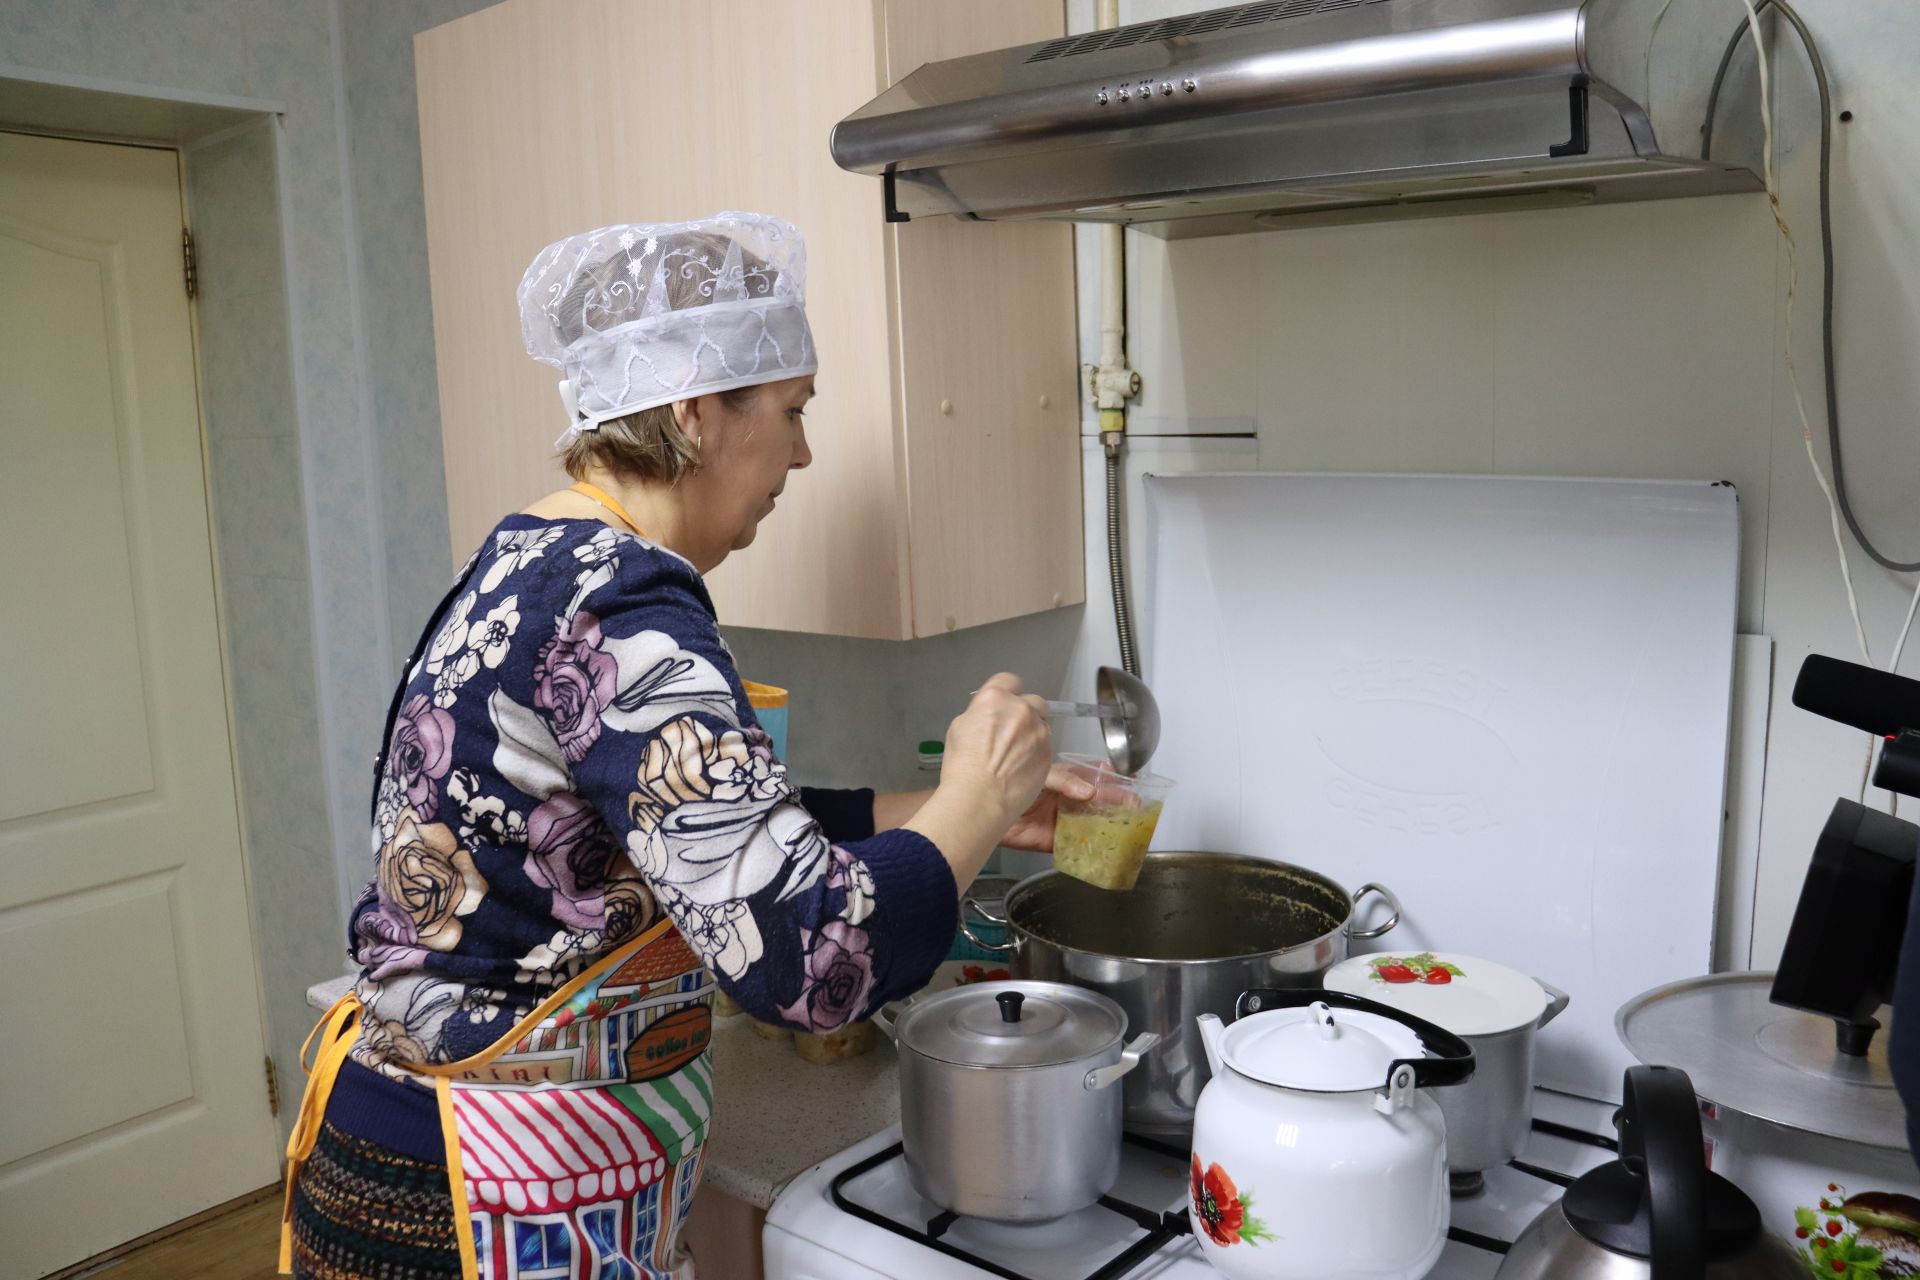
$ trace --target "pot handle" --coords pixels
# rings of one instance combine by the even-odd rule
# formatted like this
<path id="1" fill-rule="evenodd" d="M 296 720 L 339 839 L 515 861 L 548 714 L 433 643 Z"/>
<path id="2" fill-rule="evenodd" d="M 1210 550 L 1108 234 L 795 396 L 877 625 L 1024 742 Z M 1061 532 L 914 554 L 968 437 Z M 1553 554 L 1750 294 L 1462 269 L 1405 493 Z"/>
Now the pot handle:
<path id="1" fill-rule="evenodd" d="M 1090 1070 L 1084 1080 L 1084 1087 L 1090 1091 L 1103 1089 L 1117 1082 L 1133 1070 L 1161 1041 L 1162 1037 L 1157 1033 L 1148 1032 L 1142 1034 L 1125 1046 L 1119 1062 L 1108 1066 Z"/>
<path id="2" fill-rule="evenodd" d="M 1372 881 L 1361 886 L 1353 895 L 1353 913 L 1357 916 L 1361 900 L 1370 893 L 1378 894 L 1392 907 L 1392 913 L 1385 923 L 1365 929 L 1353 928 L 1352 915 L 1343 930 L 1349 939 L 1364 940 L 1380 937 L 1390 931 L 1400 923 L 1403 909 L 1396 895 L 1384 886 Z"/>
<path id="3" fill-rule="evenodd" d="M 1372 1014 L 1403 1024 L 1416 1032 L 1430 1056 L 1417 1059 L 1394 1059 L 1389 1065 L 1382 1088 L 1391 1090 L 1394 1077 L 1402 1066 L 1411 1067 L 1413 1088 L 1421 1089 L 1460 1083 L 1471 1077 L 1476 1063 L 1471 1046 L 1460 1037 L 1428 1021 L 1388 1006 L 1344 993 L 1307 988 L 1293 989 L 1256 988 L 1244 992 L 1236 1003 L 1236 1018 L 1275 1009 L 1301 1007 L 1322 1003 L 1332 1008 Z"/>
<path id="4" fill-rule="evenodd" d="M 1005 917 L 994 913 L 972 895 L 971 891 L 962 895 L 959 930 L 968 942 L 984 951 L 999 956 L 1011 956 L 1019 950 L 1018 934 L 1010 932 L 1009 941 L 996 942 L 983 939 L 974 932 L 965 915 L 969 909 L 989 923 L 1010 927 L 1010 921 Z"/>
<path id="5" fill-rule="evenodd" d="M 889 1040 L 897 1042 L 895 1031 L 895 1020 L 904 1008 L 904 1002 L 893 1002 L 875 1011 L 869 1019 Z"/>
<path id="6" fill-rule="evenodd" d="M 1536 978 L 1535 980 L 1549 996 L 1549 1002 L 1536 1023 L 1536 1027 L 1543 1027 L 1550 1023 L 1564 1011 L 1570 1002 L 1570 996 L 1552 985 Z"/>

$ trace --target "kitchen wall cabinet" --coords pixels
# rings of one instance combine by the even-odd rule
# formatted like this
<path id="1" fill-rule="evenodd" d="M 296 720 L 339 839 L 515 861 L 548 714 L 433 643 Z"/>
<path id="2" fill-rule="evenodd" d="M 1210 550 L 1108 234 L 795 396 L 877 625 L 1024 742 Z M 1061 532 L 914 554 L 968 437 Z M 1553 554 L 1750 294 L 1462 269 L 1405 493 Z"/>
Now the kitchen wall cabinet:
<path id="1" fill-rule="evenodd" d="M 551 445 L 563 422 L 554 371 L 524 355 L 515 303 L 516 282 L 536 251 L 559 236 L 611 222 L 680 219 L 736 207 L 779 213 L 802 227 L 809 246 L 809 309 L 820 351 L 819 397 L 808 414 L 814 467 L 796 478 L 753 547 L 730 558 L 711 578 L 723 621 L 743 626 L 889 639 L 929 635 L 1082 602 L 1083 579 L 1072 236 L 1064 224 L 970 224 L 947 219 L 887 225 L 878 181 L 840 171 L 828 156 L 828 133 L 839 119 L 924 62 L 1063 34 L 1063 5 L 1049 0 L 510 0 L 415 38 L 429 250 L 451 537 L 458 564 L 499 516 L 541 494 L 560 477 Z"/>

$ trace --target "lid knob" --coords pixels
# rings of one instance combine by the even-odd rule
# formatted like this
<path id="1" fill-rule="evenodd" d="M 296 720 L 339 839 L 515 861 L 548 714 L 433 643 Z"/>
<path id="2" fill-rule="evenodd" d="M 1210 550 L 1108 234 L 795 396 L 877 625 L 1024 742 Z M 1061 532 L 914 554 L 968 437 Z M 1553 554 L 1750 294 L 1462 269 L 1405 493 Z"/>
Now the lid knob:
<path id="1" fill-rule="evenodd" d="M 1025 998 L 1023 993 L 1016 991 L 1006 991 L 1000 993 L 995 997 L 1000 1009 L 1001 1020 L 1006 1023 L 1015 1023 L 1021 1020 L 1021 1010 Z"/>
<path id="2" fill-rule="evenodd" d="M 1338 1039 L 1340 1030 L 1333 1016 L 1332 1008 L 1324 1002 L 1317 1002 L 1310 1006 L 1310 1010 L 1321 1039 L 1326 1040 Z"/>

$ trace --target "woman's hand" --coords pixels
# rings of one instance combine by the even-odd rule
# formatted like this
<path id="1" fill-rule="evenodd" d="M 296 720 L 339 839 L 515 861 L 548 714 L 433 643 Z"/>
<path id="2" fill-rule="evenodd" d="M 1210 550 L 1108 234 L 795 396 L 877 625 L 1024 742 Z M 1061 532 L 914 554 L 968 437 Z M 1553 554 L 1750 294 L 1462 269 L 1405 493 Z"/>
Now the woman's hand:
<path id="1" fill-rule="evenodd" d="M 939 787 L 904 828 L 919 832 L 936 844 L 951 865 L 960 888 L 968 886 L 1012 825 L 1033 807 L 1047 781 L 1052 757 L 1052 740 L 1044 699 L 1023 694 L 1019 677 L 1004 672 L 991 678 L 974 694 L 967 709 L 949 725 Z"/>
<path id="2" fill-rule="evenodd" d="M 1052 853 L 1061 798 L 1083 801 L 1091 799 L 1096 789 L 1092 782 L 1074 772 L 1069 766 L 1054 764 L 1050 770 L 1044 788 L 1033 805 L 1012 824 L 1000 842 L 1008 848 L 1044 853 Z"/>
<path id="3" fill-rule="evenodd" d="M 1001 673 L 988 680 L 973 696 L 967 709 L 950 724 L 946 741 L 939 792 L 954 788 L 997 817 L 1002 831 L 1034 804 L 1047 780 L 1052 757 L 1052 738 L 1044 699 L 1022 694 L 1022 683 L 1016 675 Z"/>

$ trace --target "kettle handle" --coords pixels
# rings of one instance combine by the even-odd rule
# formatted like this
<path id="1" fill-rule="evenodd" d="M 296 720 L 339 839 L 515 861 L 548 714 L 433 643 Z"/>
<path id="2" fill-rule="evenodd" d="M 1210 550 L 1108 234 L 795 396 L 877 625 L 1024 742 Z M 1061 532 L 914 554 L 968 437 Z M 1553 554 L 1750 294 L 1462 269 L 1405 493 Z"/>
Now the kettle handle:
<path id="1" fill-rule="evenodd" d="M 1418 1059 L 1397 1059 L 1390 1063 L 1382 1088 L 1389 1088 L 1396 1072 L 1402 1064 L 1412 1067 L 1414 1088 L 1421 1089 L 1460 1083 L 1471 1077 L 1475 1065 L 1473 1049 L 1464 1039 L 1430 1022 L 1394 1008 L 1345 993 L 1308 988 L 1287 989 L 1257 988 L 1244 991 L 1236 1003 L 1236 1019 L 1264 1011 L 1323 1003 L 1332 1008 L 1368 1013 L 1398 1022 L 1416 1032 L 1430 1056 Z"/>
<path id="2" fill-rule="evenodd" d="M 1645 1172 L 1651 1231 L 1651 1280 L 1692 1280 L 1703 1273 L 1707 1180 L 1697 1099 L 1688 1076 L 1676 1067 L 1635 1066 L 1626 1071 L 1620 1130 L 1621 1159 L 1627 1162 L 1638 1161 Z"/>

